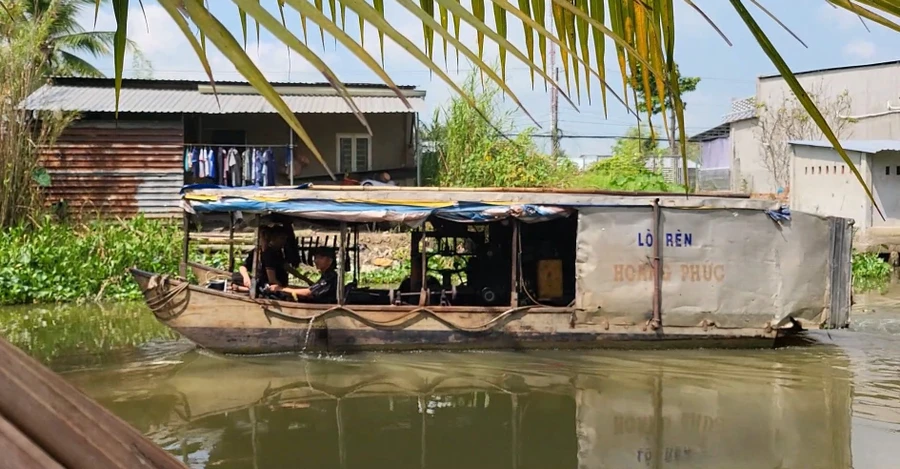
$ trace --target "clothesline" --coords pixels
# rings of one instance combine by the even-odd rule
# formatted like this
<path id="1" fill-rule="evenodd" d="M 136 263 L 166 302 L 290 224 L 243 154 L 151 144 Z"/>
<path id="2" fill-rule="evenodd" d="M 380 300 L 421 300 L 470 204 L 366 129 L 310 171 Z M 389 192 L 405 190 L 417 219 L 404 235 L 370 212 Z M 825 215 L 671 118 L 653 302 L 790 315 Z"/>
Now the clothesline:
<path id="1" fill-rule="evenodd" d="M 195 179 L 211 179 L 222 185 L 235 187 L 252 185 L 261 186 L 268 186 L 275 185 L 276 159 L 271 146 L 267 147 L 263 145 L 241 146 L 245 151 L 239 151 L 237 145 L 185 145 L 184 158 L 184 171 L 193 173 Z M 293 150 L 288 147 L 288 156 L 285 160 L 285 166 L 290 168 Z"/>
<path id="2" fill-rule="evenodd" d="M 239 148 L 259 148 L 263 147 L 268 148 L 291 148 L 296 147 L 296 145 L 288 144 L 223 144 L 198 143 L 184 143 L 183 147 L 219 147 L 232 148 L 230 147 Z"/>

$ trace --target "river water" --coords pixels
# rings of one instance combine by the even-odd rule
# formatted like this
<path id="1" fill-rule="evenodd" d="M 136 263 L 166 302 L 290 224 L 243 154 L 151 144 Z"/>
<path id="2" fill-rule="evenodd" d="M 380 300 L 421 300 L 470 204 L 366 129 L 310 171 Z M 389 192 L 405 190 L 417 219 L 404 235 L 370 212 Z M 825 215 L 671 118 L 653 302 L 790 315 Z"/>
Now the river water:
<path id="1" fill-rule="evenodd" d="M 900 468 L 900 317 L 894 304 L 883 301 L 854 314 L 854 330 L 810 333 L 814 345 L 773 350 L 583 351 L 352 354 L 341 356 L 306 356 L 224 357 L 198 350 L 185 341 L 163 339 L 110 354 L 84 356 L 55 351 L 54 369 L 192 468 L 575 468 Z"/>

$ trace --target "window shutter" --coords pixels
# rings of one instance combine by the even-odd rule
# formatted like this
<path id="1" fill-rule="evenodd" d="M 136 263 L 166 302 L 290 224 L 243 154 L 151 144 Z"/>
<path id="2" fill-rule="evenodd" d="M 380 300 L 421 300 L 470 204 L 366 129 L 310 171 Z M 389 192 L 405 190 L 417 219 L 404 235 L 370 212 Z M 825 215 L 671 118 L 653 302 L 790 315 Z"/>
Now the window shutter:
<path id="1" fill-rule="evenodd" d="M 339 144 L 339 171 L 341 172 L 352 171 L 353 153 L 353 138 L 347 138 L 341 137 Z"/>
<path id="2" fill-rule="evenodd" d="M 367 171 L 370 169 L 368 164 L 369 146 L 369 138 L 357 138 L 356 141 L 355 167 L 357 171 Z"/>

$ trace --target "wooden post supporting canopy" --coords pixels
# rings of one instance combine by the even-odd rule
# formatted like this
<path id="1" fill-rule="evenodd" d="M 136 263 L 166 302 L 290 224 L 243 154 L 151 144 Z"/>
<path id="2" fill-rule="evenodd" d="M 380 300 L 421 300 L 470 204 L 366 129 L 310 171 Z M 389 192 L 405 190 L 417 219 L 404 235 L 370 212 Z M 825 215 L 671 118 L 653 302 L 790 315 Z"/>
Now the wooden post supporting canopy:
<path id="1" fill-rule="evenodd" d="M 518 219 L 511 219 L 513 231 L 512 232 L 511 275 L 511 290 L 510 305 L 513 307 L 518 307 L 518 289 L 519 257 L 519 245 L 520 227 Z"/>
<path id="2" fill-rule="evenodd" d="M 265 278 L 261 271 L 262 267 L 262 253 L 264 249 L 262 231 L 262 224 L 260 214 L 255 215 L 257 227 L 256 228 L 256 249 L 253 256 L 253 276 L 250 283 L 250 296 L 253 300 L 257 298 L 258 288 L 258 278 Z"/>
<path id="3" fill-rule="evenodd" d="M 234 212 L 230 212 L 229 215 L 229 266 L 228 271 L 233 272 L 234 270 L 235 263 L 234 246 L 234 225 L 235 223 Z"/>
<path id="4" fill-rule="evenodd" d="M 345 291 L 345 257 L 347 254 L 347 226 L 346 222 L 340 222 L 339 245 L 338 252 L 334 260 L 337 264 L 338 277 L 337 294 L 337 301 L 339 305 L 343 305 L 345 301 L 344 295 Z"/>

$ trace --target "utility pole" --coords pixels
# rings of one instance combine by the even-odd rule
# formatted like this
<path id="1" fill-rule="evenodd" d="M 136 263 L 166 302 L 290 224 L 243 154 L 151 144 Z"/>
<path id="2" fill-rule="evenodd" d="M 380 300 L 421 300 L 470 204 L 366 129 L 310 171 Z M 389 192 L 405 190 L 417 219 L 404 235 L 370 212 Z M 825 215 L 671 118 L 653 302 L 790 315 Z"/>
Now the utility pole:
<path id="1" fill-rule="evenodd" d="M 551 90 L 551 153 L 554 158 L 560 155 L 559 147 L 558 111 L 558 88 L 552 85 Z M 559 84 L 559 71 L 556 65 L 556 50 L 555 43 L 551 42 L 550 55 L 550 66 L 555 82 Z M 553 26 L 552 15 L 549 22 Z"/>

